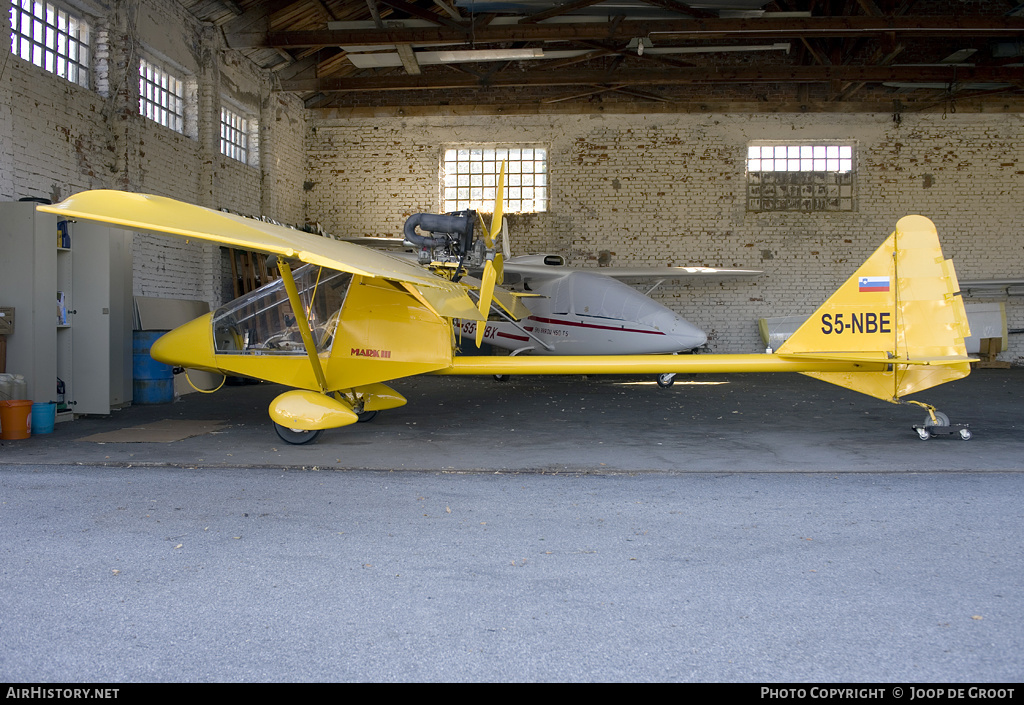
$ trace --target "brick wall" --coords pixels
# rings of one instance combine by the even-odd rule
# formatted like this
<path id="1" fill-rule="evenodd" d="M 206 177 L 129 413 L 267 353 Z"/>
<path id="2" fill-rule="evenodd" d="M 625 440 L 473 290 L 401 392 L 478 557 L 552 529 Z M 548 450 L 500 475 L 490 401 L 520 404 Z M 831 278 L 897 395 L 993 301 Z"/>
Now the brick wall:
<path id="1" fill-rule="evenodd" d="M 302 190 L 306 115 L 300 100 L 272 94 L 269 79 L 236 53 L 223 51 L 220 34 L 198 24 L 179 4 L 145 0 L 140 3 L 113 2 L 107 15 L 87 18 L 93 30 L 94 81 L 89 89 L 74 85 L 4 51 L 0 84 L 0 201 L 36 196 L 57 201 L 85 189 L 112 188 L 162 195 L 214 208 L 226 208 L 248 215 L 266 215 L 285 223 L 303 222 Z M 133 240 L 134 288 L 137 295 L 203 299 L 215 306 L 222 301 L 221 256 L 219 247 L 162 236 L 138 234 Z M 190 99 L 185 134 L 180 134 L 138 115 L 138 57 L 144 56 L 185 76 Z M 260 143 L 273 153 L 246 165 L 219 154 L 220 97 L 248 105 L 260 128 Z M 9 19 L 4 11 L 1 41 L 8 47 Z"/>
<path id="2" fill-rule="evenodd" d="M 1019 232 L 1024 156 L 1020 115 L 915 114 L 894 123 L 891 115 L 624 115 L 308 120 L 300 100 L 274 92 L 268 78 L 220 45 L 219 33 L 197 24 L 176 4 L 144 0 L 135 15 L 116 2 L 110 17 L 89 18 L 110 46 L 97 52 L 97 89 L 75 86 L 8 54 L 0 72 L 0 200 L 31 196 L 59 199 L 87 188 L 126 188 L 295 223 L 315 222 L 340 235 L 399 235 L 408 214 L 439 209 L 439 145 L 454 142 L 542 142 L 550 147 L 551 211 L 511 218 L 517 252 L 559 251 L 581 266 L 596 266 L 600 253 L 611 253 L 611 264 L 697 264 L 762 268 L 766 274 L 753 281 L 666 284 L 654 295 L 707 330 L 716 352 L 760 350 L 754 322 L 762 316 L 808 314 L 884 239 L 900 216 L 916 211 L 935 220 L 948 256 L 954 256 L 961 279 L 1024 276 L 1024 239 Z M 749 140 L 791 140 L 852 139 L 858 146 L 858 208 L 853 214 L 746 213 L 744 155 Z M 138 236 L 135 243 L 135 287 L 138 294 L 223 300 L 219 249 L 157 236 Z M 143 50 L 169 60 L 192 75 L 193 130 L 178 134 L 138 116 L 134 61 Z M 216 152 L 220 97 L 247 104 L 258 124 L 260 158 L 247 166 Z M 1024 307 L 1018 297 L 1006 300 L 1010 328 L 1024 328 Z M 1013 336 L 1003 359 L 1024 360 L 1021 336 Z M 7 13 L 0 21 L 6 43 Z"/>
<path id="3" fill-rule="evenodd" d="M 438 167 L 441 144 L 455 142 L 540 142 L 549 145 L 551 196 L 549 213 L 510 217 L 516 253 L 554 252 L 569 256 L 574 265 L 596 266 L 599 253 L 610 252 L 612 265 L 701 265 L 763 269 L 765 274 L 755 280 L 666 284 L 653 296 L 708 331 L 715 352 L 749 352 L 764 349 L 755 329 L 758 317 L 810 314 L 885 239 L 901 216 L 917 212 L 935 220 L 947 257 L 954 257 L 960 279 L 1024 277 L 1024 209 L 1019 194 L 1024 186 L 1024 146 L 1020 115 L 936 114 L 905 116 L 898 123 L 889 115 L 605 115 L 542 117 L 354 119 L 311 122 L 306 191 L 307 218 L 343 235 L 398 236 L 408 214 L 439 209 Z M 858 207 L 853 213 L 747 213 L 745 198 L 745 154 L 749 140 L 834 140 L 853 140 L 858 147 Z M 1024 328 L 1024 302 L 1014 296 L 1006 301 L 1010 328 Z M 1011 350 L 1000 357 L 1024 363 L 1024 340 L 1011 335 Z"/>

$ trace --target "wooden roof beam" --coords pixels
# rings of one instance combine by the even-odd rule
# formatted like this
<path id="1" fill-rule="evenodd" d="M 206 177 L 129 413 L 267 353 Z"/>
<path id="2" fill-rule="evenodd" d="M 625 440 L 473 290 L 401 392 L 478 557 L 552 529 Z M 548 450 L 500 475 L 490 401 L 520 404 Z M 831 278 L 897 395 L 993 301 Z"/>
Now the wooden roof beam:
<path id="1" fill-rule="evenodd" d="M 465 31 L 464 25 L 449 18 L 421 8 L 404 0 L 378 0 L 379 3 L 386 5 L 394 9 L 407 13 L 411 16 L 426 20 L 453 29 L 460 31 Z"/>
<path id="2" fill-rule="evenodd" d="M 490 25 L 473 28 L 475 43 L 559 40 L 600 40 L 627 41 L 632 38 L 649 36 L 671 41 L 718 38 L 753 39 L 778 39 L 805 37 L 869 37 L 895 32 L 904 37 L 988 37 L 1013 39 L 1024 32 L 1024 17 L 1002 17 L 998 18 L 951 16 L 896 17 L 838 16 L 837 17 L 663 20 L 658 21 L 626 20 L 617 24 L 601 23 L 542 23 L 507 25 Z M 470 26 L 432 15 L 445 26 L 398 29 L 280 31 L 276 32 L 254 31 L 224 32 L 230 48 L 293 48 L 350 45 L 382 45 L 465 41 Z M 393 6 L 402 0 L 388 0 L 387 4 Z"/>
<path id="3" fill-rule="evenodd" d="M 483 79 L 463 73 L 433 73 L 416 76 L 327 77 L 281 81 L 279 89 L 289 92 L 338 92 L 408 90 L 445 90 L 474 89 L 484 85 L 491 87 L 524 87 L 616 84 L 626 86 L 737 83 L 816 83 L 831 81 L 877 83 L 881 82 L 1008 83 L 1024 88 L 1024 67 L 864 66 L 834 65 L 777 67 L 766 66 L 677 68 L 649 70 L 619 70 L 612 76 L 605 70 L 590 70 L 557 72 L 541 69 L 532 71 L 489 74 Z"/>
<path id="4" fill-rule="evenodd" d="M 697 18 L 717 18 L 719 15 L 704 10 L 693 8 L 686 4 L 673 0 L 641 0 L 646 3 L 655 6 L 677 13 Z"/>
<path id="5" fill-rule="evenodd" d="M 530 15 L 520 20 L 520 24 L 528 24 L 540 22 L 547 19 L 558 16 L 577 10 L 585 8 L 603 1 L 604 0 L 573 0 L 575 1 L 559 5 L 547 10 Z"/>

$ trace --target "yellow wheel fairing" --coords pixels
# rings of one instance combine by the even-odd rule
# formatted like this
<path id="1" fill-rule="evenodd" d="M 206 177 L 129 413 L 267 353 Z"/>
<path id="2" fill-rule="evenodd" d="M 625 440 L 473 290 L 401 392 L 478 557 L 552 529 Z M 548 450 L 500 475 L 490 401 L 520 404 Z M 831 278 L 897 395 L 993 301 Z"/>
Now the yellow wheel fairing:
<path id="1" fill-rule="evenodd" d="M 291 390 L 276 397 L 269 406 L 269 414 L 273 421 L 288 429 L 305 431 L 318 430 L 346 426 L 357 422 L 359 418 L 347 401 L 335 398 L 309 390 Z"/>
<path id="2" fill-rule="evenodd" d="M 406 398 L 398 392 L 385 384 L 377 383 L 354 388 L 343 393 L 345 397 L 354 401 L 361 401 L 363 412 L 387 410 L 404 406 L 407 402 Z"/>

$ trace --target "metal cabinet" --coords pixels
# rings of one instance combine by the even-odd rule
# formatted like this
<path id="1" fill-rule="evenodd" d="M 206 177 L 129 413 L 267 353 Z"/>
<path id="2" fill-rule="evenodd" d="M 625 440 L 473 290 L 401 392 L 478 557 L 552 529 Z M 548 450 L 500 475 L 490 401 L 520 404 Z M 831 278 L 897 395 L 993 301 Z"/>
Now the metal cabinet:
<path id="1" fill-rule="evenodd" d="M 88 222 L 62 222 L 58 216 L 37 212 L 32 202 L 0 203 L 0 305 L 16 307 L 16 330 L 8 338 L 7 371 L 25 375 L 33 402 L 57 401 L 58 379 L 63 382 L 66 410 L 58 410 L 58 420 L 70 419 L 73 414 L 108 414 L 112 409 L 132 402 L 132 270 L 131 233 Z"/>

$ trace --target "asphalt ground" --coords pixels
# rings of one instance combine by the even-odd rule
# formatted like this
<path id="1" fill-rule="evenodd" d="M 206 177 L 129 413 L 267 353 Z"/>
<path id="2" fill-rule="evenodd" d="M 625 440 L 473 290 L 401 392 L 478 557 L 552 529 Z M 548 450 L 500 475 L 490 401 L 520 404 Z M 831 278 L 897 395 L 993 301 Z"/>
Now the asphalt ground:
<path id="1" fill-rule="evenodd" d="M 106 683 L 169 682 L 447 682 L 606 681 L 796 683 L 960 684 L 1020 683 L 1024 674 L 1024 525 L 1019 499 L 1024 483 L 1021 473 L 650 473 L 635 475 L 333 471 L 257 468 L 88 467 L 51 465 L 0 467 L 0 682 Z M 129 687 L 118 699 L 142 695 Z"/>
<path id="2" fill-rule="evenodd" d="M 54 433 L 0 443 L 0 463 L 135 466 L 230 467 L 551 472 L 865 472 L 1010 471 L 1024 470 L 1024 367 L 1005 370 L 977 370 L 967 378 L 915 395 L 947 414 L 953 424 L 967 424 L 973 437 L 967 442 L 952 434 L 921 441 L 911 427 L 924 422 L 928 413 L 916 406 L 891 404 L 796 374 L 711 375 L 680 377 L 671 389 L 660 389 L 650 377 L 523 376 L 499 383 L 488 377 L 415 377 L 391 383 L 409 400 L 406 406 L 381 413 L 371 422 L 326 431 L 314 444 L 289 445 L 277 438 L 267 413 L 268 403 L 285 388 L 265 383 L 225 387 L 213 394 L 191 393 L 167 404 L 130 406 L 105 417 L 84 417 L 56 425 Z M 217 422 L 215 431 L 171 442 L 121 442 L 82 440 L 97 434 L 165 422 Z"/>
<path id="3" fill-rule="evenodd" d="M 886 404 L 799 376 L 749 375 L 683 379 L 667 391 L 642 378 L 418 378 L 394 383 L 410 402 L 365 424 L 326 432 L 315 446 L 285 446 L 270 427 L 265 408 L 280 388 L 259 383 L 57 425 L 54 433 L 0 444 L 0 677 L 8 683 L 638 681 L 666 682 L 960 684 L 1020 683 L 1024 675 L 1024 546 L 1021 398 L 1024 370 L 987 371 L 919 395 L 974 431 L 969 442 L 947 436 L 921 441 L 909 427 L 924 420 L 922 409 Z M 100 442 L 81 438 L 169 422 L 220 422 L 218 430 L 172 442 Z"/>

